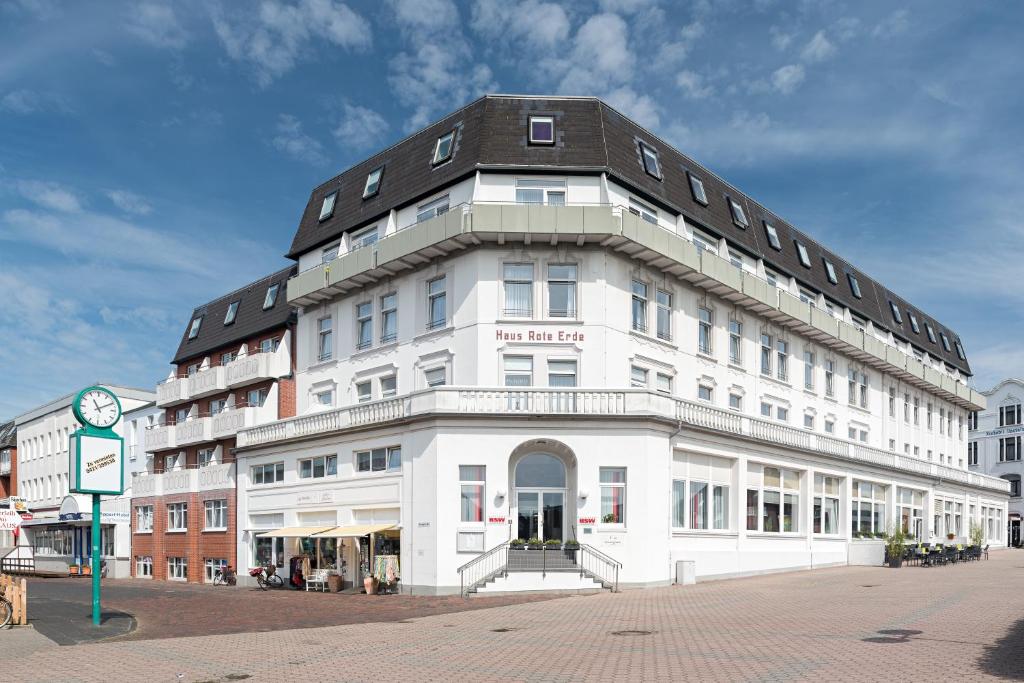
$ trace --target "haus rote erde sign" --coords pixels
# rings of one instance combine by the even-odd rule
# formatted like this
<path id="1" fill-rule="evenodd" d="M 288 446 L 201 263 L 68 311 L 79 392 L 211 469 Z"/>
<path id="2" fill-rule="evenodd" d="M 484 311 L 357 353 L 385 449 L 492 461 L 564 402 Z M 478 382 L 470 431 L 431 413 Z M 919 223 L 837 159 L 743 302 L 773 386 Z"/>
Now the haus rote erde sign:
<path id="1" fill-rule="evenodd" d="M 581 343 L 585 341 L 585 333 L 580 330 L 555 328 L 549 329 L 511 329 L 499 327 L 496 331 L 496 341 L 503 342 L 564 343 L 574 342 Z"/>

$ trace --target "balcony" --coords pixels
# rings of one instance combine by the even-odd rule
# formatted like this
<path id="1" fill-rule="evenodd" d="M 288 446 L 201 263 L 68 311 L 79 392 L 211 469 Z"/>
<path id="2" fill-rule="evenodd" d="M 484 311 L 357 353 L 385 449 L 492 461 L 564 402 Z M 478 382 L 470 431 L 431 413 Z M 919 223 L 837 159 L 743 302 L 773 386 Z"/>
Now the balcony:
<path id="1" fill-rule="evenodd" d="M 191 418 L 174 426 L 174 447 L 182 447 L 213 440 L 212 433 L 212 418 L 208 416 Z"/>
<path id="2" fill-rule="evenodd" d="M 240 429 L 256 425 L 258 407 L 251 406 L 238 408 L 228 409 L 212 417 L 212 438 L 221 439 L 235 436 Z"/>
<path id="3" fill-rule="evenodd" d="M 214 490 L 235 489 L 235 463 L 226 463 L 197 468 L 193 467 L 160 473 L 134 473 L 132 481 L 132 498 L 139 498 L 188 493 L 196 493 Z"/>
<path id="4" fill-rule="evenodd" d="M 910 355 L 841 320 L 823 317 L 815 308 L 712 253 L 697 249 L 684 235 L 646 221 L 619 206 L 605 205 L 554 206 L 476 202 L 452 207 L 449 212 L 386 235 L 375 245 L 344 254 L 327 264 L 318 265 L 288 280 L 288 302 L 302 306 L 314 305 L 392 275 L 396 269 L 413 268 L 432 259 L 487 242 L 592 245 L 600 245 L 649 264 L 832 347 L 864 363 L 938 395 L 970 411 L 985 408 L 985 397 L 949 376 L 927 368 Z"/>
<path id="5" fill-rule="evenodd" d="M 225 367 L 221 366 L 214 366 L 194 373 L 188 377 L 188 392 L 187 396 L 189 400 L 193 400 L 225 391 L 227 387 L 225 380 Z"/>
<path id="6" fill-rule="evenodd" d="M 133 498 L 142 498 L 162 495 L 162 475 L 148 472 L 138 472 L 133 474 L 131 484 L 131 494 Z"/>
<path id="7" fill-rule="evenodd" d="M 209 465 L 196 470 L 198 492 L 203 492 L 211 490 L 228 489 L 235 489 L 235 463 L 228 463 L 222 464 Z"/>
<path id="8" fill-rule="evenodd" d="M 187 383 L 187 378 L 173 378 L 165 381 L 157 385 L 156 390 L 156 406 L 161 407 L 168 406 L 187 401 L 189 397 Z"/>
<path id="9" fill-rule="evenodd" d="M 254 353 L 237 359 L 229 363 L 224 367 L 226 378 L 226 387 L 230 389 L 250 384 L 260 380 L 281 378 L 291 373 L 287 343 L 282 343 L 276 352 L 262 353 Z"/>
<path id="10" fill-rule="evenodd" d="M 530 388 L 525 389 L 438 387 L 391 399 L 349 406 L 269 423 L 242 430 L 237 435 L 238 448 L 248 448 L 278 442 L 330 434 L 356 428 L 412 419 L 473 414 L 506 418 L 510 416 L 582 418 L 644 418 L 716 433 L 727 434 L 764 445 L 779 445 L 848 462 L 868 464 L 896 471 L 955 482 L 992 492 L 1009 493 L 1009 481 L 869 447 L 859 442 L 849 441 L 713 407 L 704 403 L 685 400 L 643 389 L 627 390 Z"/>
<path id="11" fill-rule="evenodd" d="M 173 425 L 155 425 L 145 430 L 144 441 L 144 447 L 147 452 L 151 452 L 176 448 L 178 444 L 175 437 L 175 429 Z"/>

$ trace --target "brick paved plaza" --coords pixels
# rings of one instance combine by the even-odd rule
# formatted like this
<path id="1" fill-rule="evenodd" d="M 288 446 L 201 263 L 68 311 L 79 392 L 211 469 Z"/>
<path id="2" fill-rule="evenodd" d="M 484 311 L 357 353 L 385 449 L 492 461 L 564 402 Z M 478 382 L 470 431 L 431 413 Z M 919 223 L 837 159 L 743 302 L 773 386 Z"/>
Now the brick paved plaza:
<path id="1" fill-rule="evenodd" d="M 286 628 L 306 606 L 309 614 L 348 610 L 347 625 L 190 637 L 153 637 L 150 611 L 140 611 L 138 630 L 120 640 L 61 647 L 30 629 L 0 632 L 0 655 L 6 680 L 33 681 L 110 680 L 183 681 L 280 680 L 524 680 L 883 680 L 1018 679 L 1024 676 L 1024 596 L 1020 590 L 1024 554 L 1017 551 L 994 552 L 990 560 L 935 568 L 906 567 L 900 570 L 856 567 L 799 572 L 691 586 L 561 598 L 491 606 L 477 598 L 428 599 L 418 605 L 412 598 L 290 594 L 267 597 L 241 588 L 229 597 L 213 588 L 190 588 L 216 610 L 233 603 L 236 610 L 253 601 L 274 600 L 272 613 L 260 609 L 262 627 Z M 191 624 L 203 633 L 238 629 L 246 619 L 236 614 L 194 616 L 205 601 L 180 597 L 157 601 L 165 624 L 178 623 L 174 633 L 186 632 Z M 378 622 L 368 604 L 378 608 L 384 620 Z M 218 621 L 236 626 L 218 629 Z M 158 595 L 160 586 L 144 587 Z"/>

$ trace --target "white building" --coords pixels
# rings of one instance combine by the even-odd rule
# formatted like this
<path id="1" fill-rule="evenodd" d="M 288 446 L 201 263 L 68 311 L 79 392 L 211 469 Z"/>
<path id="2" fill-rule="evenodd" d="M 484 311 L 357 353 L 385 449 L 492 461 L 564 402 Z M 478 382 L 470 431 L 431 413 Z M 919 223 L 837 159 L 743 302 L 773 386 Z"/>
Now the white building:
<path id="1" fill-rule="evenodd" d="M 91 496 L 69 494 L 69 438 L 80 426 L 72 414 L 73 393 L 44 404 L 15 418 L 18 443 L 18 495 L 25 500 L 33 519 L 23 522 L 24 531 L 14 552 L 22 556 L 26 554 L 25 546 L 30 546 L 37 566 L 55 569 L 86 561 L 91 551 Z M 117 395 L 122 405 L 123 415 L 112 429 L 125 439 L 125 483 L 129 487 L 134 472 L 146 469 L 146 454 L 140 448 L 141 431 L 157 412 L 154 392 L 131 388 L 102 384 Z M 120 497 L 105 497 L 101 503 L 102 531 L 101 546 L 109 577 L 130 577 L 131 538 L 130 529 L 130 488 Z"/>
<path id="2" fill-rule="evenodd" d="M 1011 378 L 1001 382 L 990 390 L 982 393 L 987 397 L 988 409 L 972 414 L 969 419 L 968 463 L 970 470 L 1007 480 L 1011 486 L 1006 529 L 1001 526 L 1002 518 L 997 517 L 994 523 L 999 525 L 997 533 L 1003 534 L 1012 546 L 1021 546 L 1021 520 L 1024 515 L 1024 501 L 1021 497 L 1021 481 L 1024 470 L 1021 449 L 1024 432 L 1024 417 L 1021 412 L 1024 401 L 1024 381 Z"/>
<path id="3" fill-rule="evenodd" d="M 238 432 L 238 568 L 273 558 L 282 568 L 290 557 L 319 549 L 356 584 L 368 568 L 368 541 L 400 556 L 402 588 L 416 593 L 585 587 L 595 580 L 640 586 L 670 583 L 684 566 L 700 579 L 881 560 L 880 541 L 855 538 L 902 526 L 922 540 L 966 539 L 970 520 L 1006 514 L 1007 482 L 967 471 L 965 421 L 985 400 L 965 384 L 971 372 L 959 337 L 653 135 L 593 98 L 484 97 L 314 189 L 291 247 L 300 273 L 288 282 L 288 299 L 299 308 L 295 347 L 297 417 Z M 578 540 L 584 547 L 567 563 L 586 572 L 506 572 L 538 557 L 507 552 L 509 539 Z"/>

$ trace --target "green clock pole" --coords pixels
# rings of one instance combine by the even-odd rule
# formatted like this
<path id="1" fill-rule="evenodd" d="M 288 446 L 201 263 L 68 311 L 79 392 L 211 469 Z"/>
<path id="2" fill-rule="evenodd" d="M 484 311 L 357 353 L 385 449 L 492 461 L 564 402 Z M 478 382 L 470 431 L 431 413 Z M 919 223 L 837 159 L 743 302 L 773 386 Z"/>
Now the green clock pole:
<path id="1" fill-rule="evenodd" d="M 92 620 L 94 625 L 100 626 L 101 602 L 101 515 L 100 494 L 93 494 L 92 499 Z"/>

